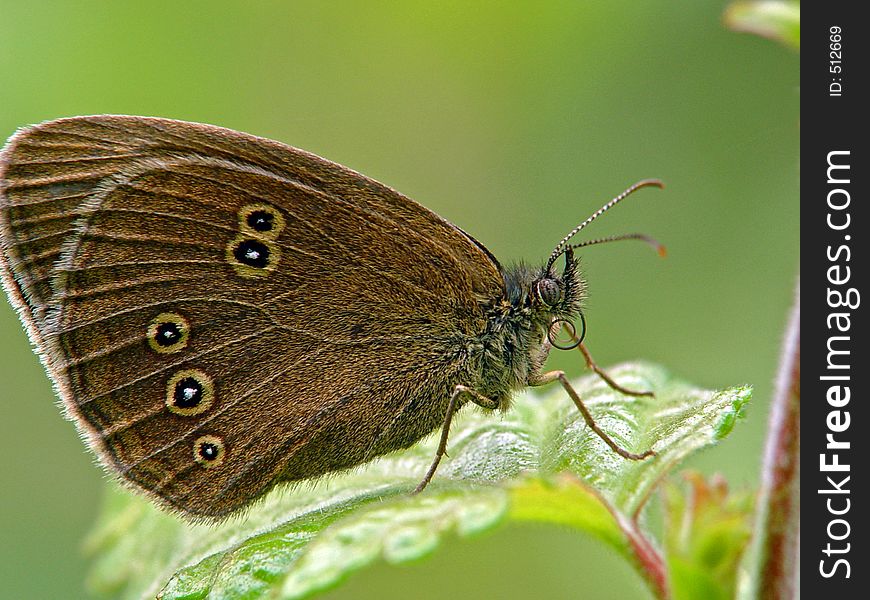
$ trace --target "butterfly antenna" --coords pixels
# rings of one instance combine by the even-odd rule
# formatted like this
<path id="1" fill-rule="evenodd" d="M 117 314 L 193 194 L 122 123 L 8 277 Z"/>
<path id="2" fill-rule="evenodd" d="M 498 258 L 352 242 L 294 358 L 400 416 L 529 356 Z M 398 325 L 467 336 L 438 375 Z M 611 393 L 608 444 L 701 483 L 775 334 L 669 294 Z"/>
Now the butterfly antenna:
<path id="1" fill-rule="evenodd" d="M 661 257 L 665 257 L 667 253 L 666 247 L 652 237 L 644 234 L 637 233 L 617 235 L 587 241 L 569 246 L 573 249 L 604 243 L 625 240 L 639 240 L 644 242 L 653 247 Z"/>
<path id="2" fill-rule="evenodd" d="M 563 254 L 568 246 L 568 242 L 580 231 L 602 214 L 614 206 L 637 190 L 646 187 L 654 187 L 663 188 L 664 184 L 659 179 L 645 179 L 638 182 L 631 186 L 607 203 L 576 227 L 567 235 L 562 239 L 553 251 L 547 263 L 546 270 L 549 271 L 556 259 Z M 651 238 L 648 238 L 661 254 L 663 246 Z M 642 239 L 644 238 L 630 237 L 638 234 L 631 234 L 628 236 L 614 236 L 618 239 Z M 605 241 L 617 241 L 614 239 L 603 238 L 592 243 L 602 243 Z M 584 245 L 592 245 L 590 243 L 574 245 L 573 247 L 580 247 Z"/>

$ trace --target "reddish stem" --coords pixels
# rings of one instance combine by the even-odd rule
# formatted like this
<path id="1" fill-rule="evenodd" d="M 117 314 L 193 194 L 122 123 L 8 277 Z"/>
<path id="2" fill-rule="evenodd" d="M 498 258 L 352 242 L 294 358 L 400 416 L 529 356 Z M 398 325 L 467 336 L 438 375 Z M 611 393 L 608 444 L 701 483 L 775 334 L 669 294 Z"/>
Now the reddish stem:
<path id="1" fill-rule="evenodd" d="M 618 511 L 612 510 L 613 514 L 630 543 L 636 559 L 641 568 L 641 572 L 651 587 L 656 597 L 661 600 L 666 600 L 671 597 L 667 579 L 667 571 L 662 556 L 645 535 L 637 527 L 635 522 Z"/>
<path id="2" fill-rule="evenodd" d="M 667 570 L 662 555 L 633 519 L 623 513 L 609 502 L 600 492 L 572 473 L 562 475 L 569 481 L 593 494 L 610 513 L 616 521 L 626 539 L 629 543 L 633 561 L 638 566 L 641 574 L 650 586 L 652 592 L 658 600 L 669 600 L 671 596 L 667 578 Z"/>
<path id="3" fill-rule="evenodd" d="M 800 436 L 800 288 L 799 281 L 783 345 L 773 402 L 770 416 L 762 475 L 758 515 L 755 530 L 759 536 L 758 579 L 758 597 L 766 599 L 788 599 L 796 597 L 799 562 L 800 512 L 799 496 L 800 480 L 799 462 Z"/>

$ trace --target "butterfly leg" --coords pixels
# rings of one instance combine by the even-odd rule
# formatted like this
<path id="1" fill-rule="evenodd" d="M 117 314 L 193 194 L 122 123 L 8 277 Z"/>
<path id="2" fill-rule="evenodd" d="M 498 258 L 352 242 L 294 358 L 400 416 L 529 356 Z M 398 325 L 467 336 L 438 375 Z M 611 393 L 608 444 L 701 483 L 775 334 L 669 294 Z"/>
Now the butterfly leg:
<path id="1" fill-rule="evenodd" d="M 645 391 L 641 392 L 628 389 L 620 385 L 613 379 L 602 369 L 596 364 L 584 343 L 580 342 L 577 347 L 584 357 L 587 367 L 597 374 L 609 387 L 623 394 L 638 397 L 653 397 L 654 393 L 650 391 Z"/>
<path id="2" fill-rule="evenodd" d="M 464 385 L 457 385 L 452 394 L 447 409 L 442 427 L 440 441 L 433 461 L 422 481 L 418 484 L 412 494 L 416 494 L 422 491 L 429 483 L 433 477 L 442 458 L 446 453 L 447 444 L 449 431 L 453 415 L 458 407 L 458 399 L 464 394 L 470 397 L 471 401 L 487 409 L 496 409 L 499 405 L 498 401 L 489 398 Z"/>
<path id="3" fill-rule="evenodd" d="M 605 432 L 599 427 L 577 392 L 576 392 L 563 371 L 551 371 L 538 375 L 529 381 L 529 385 L 536 386 L 544 385 L 555 381 L 559 381 L 581 413 L 587 425 L 615 452 L 626 459 L 637 460 L 641 460 L 656 454 L 652 449 L 639 454 L 629 452 L 620 446 Z"/>

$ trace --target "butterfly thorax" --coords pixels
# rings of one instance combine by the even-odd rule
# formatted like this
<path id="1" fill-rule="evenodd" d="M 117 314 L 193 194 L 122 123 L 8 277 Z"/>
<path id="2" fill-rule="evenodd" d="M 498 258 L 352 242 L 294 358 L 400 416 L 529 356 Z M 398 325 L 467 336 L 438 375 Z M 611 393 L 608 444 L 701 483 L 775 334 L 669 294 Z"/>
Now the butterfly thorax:
<path id="1" fill-rule="evenodd" d="M 585 284 L 580 275 L 577 259 L 566 261 L 565 271 L 559 275 L 542 267 L 534 268 L 522 263 L 508 267 L 503 271 L 504 283 L 504 294 L 486 307 L 486 328 L 479 338 L 482 351 L 480 356 L 478 390 L 486 396 L 499 401 L 502 408 L 508 408 L 512 391 L 526 387 L 543 368 L 551 347 L 547 334 L 556 320 L 572 321 L 578 317 L 585 292 Z"/>

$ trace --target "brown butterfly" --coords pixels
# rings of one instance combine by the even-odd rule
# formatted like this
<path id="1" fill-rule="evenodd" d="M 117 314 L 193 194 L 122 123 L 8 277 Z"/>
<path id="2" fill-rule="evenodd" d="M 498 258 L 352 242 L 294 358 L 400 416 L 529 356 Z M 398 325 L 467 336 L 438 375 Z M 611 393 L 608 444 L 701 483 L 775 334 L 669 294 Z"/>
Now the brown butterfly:
<path id="1" fill-rule="evenodd" d="M 562 240 L 543 267 L 505 267 L 477 240 L 407 197 L 352 170 L 277 142 L 213 126 L 146 117 L 94 116 L 55 120 L 16 132 L 0 155 L 0 236 L 4 286 L 21 317 L 68 411 L 108 470 L 163 505 L 194 519 L 215 519 L 240 511 L 280 482 L 306 479 L 358 465 L 384 453 L 408 447 L 437 428 L 443 429 L 438 452 L 418 491 L 430 481 L 445 450 L 452 414 L 469 401 L 491 409 L 508 409 L 512 391 L 559 380 L 597 434 L 623 457 L 640 460 L 653 452 L 627 453 L 600 430 L 562 372 L 544 372 L 543 365 L 551 347 L 580 347 L 591 367 L 626 394 L 595 365 L 571 323 L 580 318 L 585 289 L 573 248 L 619 239 L 641 239 L 662 248 L 648 236 L 633 234 L 569 245 L 571 236 L 637 188 L 661 183 L 643 180 L 604 206 Z M 563 346 L 554 337 L 564 325 L 573 341 Z M 558 273 L 554 263 L 564 255 L 565 267 Z"/>

